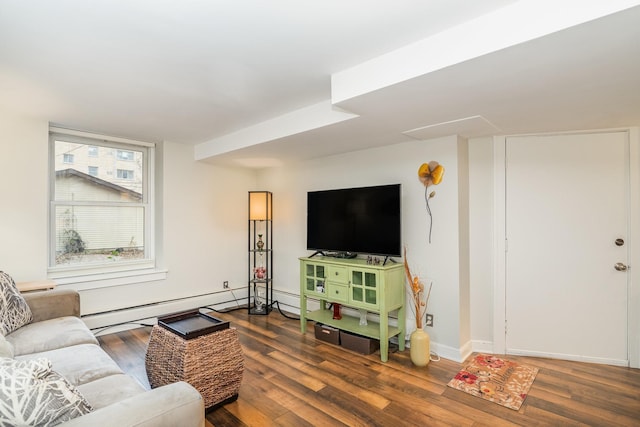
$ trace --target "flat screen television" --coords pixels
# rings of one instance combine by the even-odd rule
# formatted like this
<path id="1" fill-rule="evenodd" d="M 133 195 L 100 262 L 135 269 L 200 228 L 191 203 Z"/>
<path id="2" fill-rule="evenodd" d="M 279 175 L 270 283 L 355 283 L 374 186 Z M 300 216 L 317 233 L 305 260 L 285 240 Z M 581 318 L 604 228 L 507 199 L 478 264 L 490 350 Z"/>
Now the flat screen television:
<path id="1" fill-rule="evenodd" d="M 307 249 L 326 254 L 348 257 L 364 254 L 387 256 L 401 256 L 401 184 L 317 191 L 307 192 Z"/>

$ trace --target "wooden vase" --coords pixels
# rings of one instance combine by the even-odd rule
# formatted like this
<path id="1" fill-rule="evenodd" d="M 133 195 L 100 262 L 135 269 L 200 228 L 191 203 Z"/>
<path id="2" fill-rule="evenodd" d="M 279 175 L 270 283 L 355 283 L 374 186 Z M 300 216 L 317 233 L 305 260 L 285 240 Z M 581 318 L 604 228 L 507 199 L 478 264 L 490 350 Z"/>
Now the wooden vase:
<path id="1" fill-rule="evenodd" d="M 410 336 L 410 358 L 413 364 L 419 367 L 427 366 L 430 360 L 430 336 L 421 328 L 412 332 Z"/>

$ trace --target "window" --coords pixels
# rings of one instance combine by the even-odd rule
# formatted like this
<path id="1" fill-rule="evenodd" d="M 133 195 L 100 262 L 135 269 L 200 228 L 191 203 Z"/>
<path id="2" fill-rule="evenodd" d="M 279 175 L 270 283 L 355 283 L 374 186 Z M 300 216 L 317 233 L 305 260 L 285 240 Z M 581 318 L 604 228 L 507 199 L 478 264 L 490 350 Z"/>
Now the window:
<path id="1" fill-rule="evenodd" d="M 117 156 L 116 154 L 117 159 L 122 160 L 129 161 L 133 161 L 134 159 L 134 153 L 133 151 L 129 151 L 117 150 Z"/>
<path id="2" fill-rule="evenodd" d="M 64 153 L 62 154 L 63 158 L 63 163 L 69 164 L 73 164 L 74 162 L 74 155 L 69 153 Z"/>
<path id="3" fill-rule="evenodd" d="M 134 171 L 132 170 L 117 169 L 117 178 L 122 179 L 129 180 L 133 180 L 134 178 Z"/>
<path id="4" fill-rule="evenodd" d="M 154 145 L 116 138 L 110 139 L 104 136 L 52 128 L 50 134 L 50 159 L 51 163 L 50 184 L 50 244 L 49 269 L 55 276 L 60 271 L 64 277 L 87 273 L 88 268 L 100 273 L 154 267 L 152 238 L 153 208 L 151 193 Z M 127 160 L 128 169 L 119 169 L 114 173 L 114 150 Z M 69 165 L 68 156 L 71 152 L 84 154 L 75 156 L 75 163 Z M 122 157 L 117 153 L 118 162 Z"/>

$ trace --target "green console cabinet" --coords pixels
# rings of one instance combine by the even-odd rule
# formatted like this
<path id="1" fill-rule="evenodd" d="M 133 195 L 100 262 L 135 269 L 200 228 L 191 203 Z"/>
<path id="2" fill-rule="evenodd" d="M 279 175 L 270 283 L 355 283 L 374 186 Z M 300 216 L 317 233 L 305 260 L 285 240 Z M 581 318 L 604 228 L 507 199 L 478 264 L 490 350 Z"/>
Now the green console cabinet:
<path id="1" fill-rule="evenodd" d="M 389 338 L 397 335 L 400 352 L 405 348 L 405 282 L 403 265 L 399 263 L 389 263 L 385 265 L 370 265 L 363 259 L 344 259 L 329 257 L 318 256 L 300 258 L 300 312 L 301 332 L 306 333 L 307 320 L 313 320 L 343 330 L 380 340 L 380 356 L 383 363 L 388 360 Z M 379 324 L 369 320 L 367 325 L 360 325 L 360 318 L 343 314 L 341 319 L 333 319 L 333 312 L 328 307 L 332 302 L 359 310 L 363 309 L 379 315 Z M 309 298 L 320 301 L 320 310 L 307 312 L 307 302 Z M 397 311 L 398 323 L 397 327 L 389 325 L 389 312 Z"/>

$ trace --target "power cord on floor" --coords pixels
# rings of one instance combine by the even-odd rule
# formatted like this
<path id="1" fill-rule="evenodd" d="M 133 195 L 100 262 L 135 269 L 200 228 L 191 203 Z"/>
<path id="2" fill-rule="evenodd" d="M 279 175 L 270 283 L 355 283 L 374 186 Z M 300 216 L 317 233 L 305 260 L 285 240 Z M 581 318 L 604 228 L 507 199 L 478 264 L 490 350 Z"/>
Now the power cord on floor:
<path id="1" fill-rule="evenodd" d="M 248 307 L 244 306 L 240 305 L 240 304 L 232 289 L 229 289 L 233 298 L 236 303 L 236 307 L 234 308 L 230 308 L 222 310 L 218 310 L 210 306 L 206 306 L 198 307 L 201 309 L 205 308 L 213 311 L 217 313 L 226 313 L 234 311 L 246 309 Z"/>
<path id="2" fill-rule="evenodd" d="M 235 303 L 236 301 L 237 308 L 241 308 L 240 304 L 237 297 L 235 295 L 233 291 L 233 289 L 229 289 L 232 296 L 233 296 Z"/>
<path id="3" fill-rule="evenodd" d="M 230 309 L 218 310 L 210 306 L 204 306 L 198 308 L 205 308 L 213 311 L 217 313 L 226 313 L 239 310 L 247 309 L 247 305 L 241 306 L 237 298 L 231 289 L 230 290 L 232 295 L 237 306 L 236 308 Z M 271 308 L 275 305 L 279 313 L 284 317 L 293 320 L 301 320 L 298 318 L 289 316 L 281 309 L 278 300 L 271 302 L 270 306 Z"/>
<path id="4" fill-rule="evenodd" d="M 202 306 L 198 308 L 201 309 L 208 309 L 216 313 L 218 313 L 222 314 L 236 311 L 241 310 L 245 310 L 248 308 L 245 306 L 239 306 L 237 307 L 220 310 L 218 310 L 210 306 Z"/>
<path id="5" fill-rule="evenodd" d="M 274 303 L 275 304 L 277 308 L 277 309 L 281 315 L 288 319 L 295 320 L 300 320 L 300 318 L 298 317 L 292 317 L 286 314 L 281 309 L 278 301 L 276 300 L 269 305 L 273 308 Z"/>

